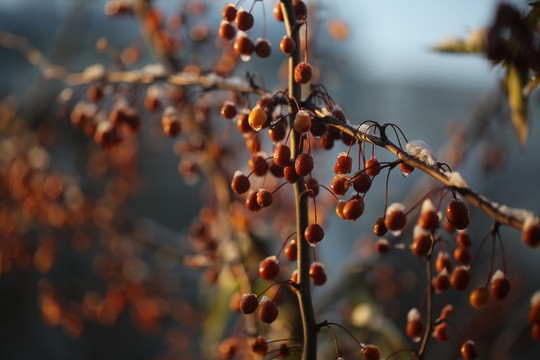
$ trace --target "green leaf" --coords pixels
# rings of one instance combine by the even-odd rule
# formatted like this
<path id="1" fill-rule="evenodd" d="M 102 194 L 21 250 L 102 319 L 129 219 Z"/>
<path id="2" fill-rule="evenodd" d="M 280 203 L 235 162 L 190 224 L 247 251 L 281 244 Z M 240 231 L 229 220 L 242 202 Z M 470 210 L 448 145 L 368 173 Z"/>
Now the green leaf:
<path id="1" fill-rule="evenodd" d="M 519 141 L 522 146 L 526 144 L 528 133 L 527 110 L 527 102 L 528 96 L 526 95 L 524 90 L 528 83 L 528 70 L 519 68 L 513 63 L 509 63 L 505 66 L 507 67 L 506 82 L 506 86 L 509 104 L 511 108 L 512 117 L 512 121 L 517 132 Z"/>

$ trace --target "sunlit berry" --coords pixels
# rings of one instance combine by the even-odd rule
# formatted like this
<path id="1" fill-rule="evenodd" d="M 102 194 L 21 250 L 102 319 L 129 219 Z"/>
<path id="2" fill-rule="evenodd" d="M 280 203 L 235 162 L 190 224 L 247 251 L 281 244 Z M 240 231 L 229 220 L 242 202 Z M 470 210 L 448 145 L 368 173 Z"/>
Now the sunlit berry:
<path id="1" fill-rule="evenodd" d="M 367 161 L 366 162 L 365 167 L 365 171 L 369 176 L 374 177 L 379 174 L 381 170 L 381 166 L 377 158 L 373 157 Z"/>
<path id="2" fill-rule="evenodd" d="M 435 264 L 436 269 L 438 272 L 442 272 L 444 268 L 445 269 L 449 272 L 451 272 L 453 267 L 453 265 L 450 256 L 447 252 L 443 251 L 440 251 L 437 256 L 437 258 Z"/>
<path id="3" fill-rule="evenodd" d="M 246 208 L 250 211 L 255 213 L 260 211 L 262 209 L 260 205 L 258 204 L 257 199 L 257 192 L 255 191 L 250 191 L 247 196 L 245 202 Z"/>
<path id="4" fill-rule="evenodd" d="M 404 208 L 403 204 L 399 203 L 392 203 L 387 209 L 385 219 L 385 225 L 387 229 L 393 232 L 402 230 L 406 223 L 406 216 L 404 212 Z"/>
<path id="5" fill-rule="evenodd" d="M 279 312 L 277 305 L 267 297 L 263 296 L 260 303 L 259 308 L 258 316 L 261 321 L 269 324 L 273 322 L 277 319 Z"/>
<path id="6" fill-rule="evenodd" d="M 446 218 L 456 229 L 461 230 L 465 229 L 469 224 L 469 212 L 467 206 L 463 201 L 458 199 L 455 199 L 449 203 L 446 209 Z"/>
<path id="7" fill-rule="evenodd" d="M 348 201 L 347 202 L 343 208 L 343 215 L 346 219 L 350 221 L 354 221 L 356 220 L 363 214 L 365 206 L 363 201 L 362 198 L 353 198 Z"/>
<path id="8" fill-rule="evenodd" d="M 284 250 L 284 255 L 287 260 L 292 262 L 297 260 L 297 253 L 298 249 L 297 245 L 296 240 L 292 239 L 287 245 Z"/>
<path id="9" fill-rule="evenodd" d="M 313 73 L 312 68 L 312 66 L 307 62 L 304 61 L 299 63 L 295 66 L 294 73 L 294 81 L 300 84 L 305 84 L 311 81 Z"/>
<path id="10" fill-rule="evenodd" d="M 224 7 L 222 13 L 222 18 L 229 23 L 234 21 L 236 17 L 237 13 L 237 11 L 236 6 L 232 3 L 227 3 Z"/>
<path id="11" fill-rule="evenodd" d="M 268 207 L 272 204 L 273 200 L 273 194 L 265 189 L 260 189 L 257 193 L 257 202 L 262 208 Z"/>
<path id="12" fill-rule="evenodd" d="M 293 122 L 293 126 L 295 130 L 299 133 L 304 133 L 310 130 L 311 126 L 311 118 L 309 112 L 305 110 L 299 110 L 296 114 Z"/>
<path id="13" fill-rule="evenodd" d="M 458 246 L 454 251 L 453 256 L 454 254 L 454 258 L 457 263 L 465 264 L 469 263 L 471 256 L 471 255 L 468 249 L 460 246 Z"/>
<path id="14" fill-rule="evenodd" d="M 327 278 L 325 270 L 323 264 L 319 262 L 313 262 L 310 267 L 310 269 L 309 274 L 311 279 L 312 279 L 315 286 L 321 286 L 325 284 L 327 280 Z"/>
<path id="15" fill-rule="evenodd" d="M 237 172 L 233 178 L 231 185 L 232 190 L 237 194 L 243 194 L 247 192 L 249 190 L 250 186 L 250 182 L 248 177 L 239 172 Z"/>
<path id="16" fill-rule="evenodd" d="M 489 293 L 485 288 L 479 287 L 474 289 L 471 293 L 469 297 L 469 304 L 476 309 L 480 309 L 484 307 L 487 303 L 489 299 Z"/>
<path id="17" fill-rule="evenodd" d="M 290 148 L 286 145 L 279 145 L 274 152 L 273 159 L 274 159 L 274 163 L 279 166 L 282 167 L 286 166 L 289 161 L 291 156 L 291 152 Z"/>
<path id="18" fill-rule="evenodd" d="M 378 347 L 374 345 L 365 345 L 361 351 L 361 353 L 364 357 L 365 360 L 379 360 L 380 358 L 380 353 Z"/>
<path id="19" fill-rule="evenodd" d="M 498 300 L 504 299 L 510 291 L 511 286 L 505 275 L 501 270 L 497 270 L 493 276 L 491 280 L 490 289 L 490 294 L 493 299 Z"/>
<path id="20" fill-rule="evenodd" d="M 255 48 L 255 52 L 258 57 L 263 58 L 268 58 L 271 54 L 272 50 L 270 42 L 266 39 L 260 38 L 256 40 Z"/>
<path id="21" fill-rule="evenodd" d="M 256 295 L 252 293 L 250 294 L 245 293 L 247 294 L 243 294 L 240 300 L 239 307 L 240 311 L 245 314 L 250 314 L 256 311 L 257 308 L 259 303 Z"/>
<path id="22" fill-rule="evenodd" d="M 378 236 L 384 236 L 387 232 L 388 229 L 386 227 L 384 223 L 384 219 L 383 217 L 379 217 L 378 219 L 377 217 L 374 227 L 374 234 Z"/>
<path id="23" fill-rule="evenodd" d="M 301 176 L 306 176 L 311 173 L 314 167 L 314 162 L 312 156 L 306 153 L 303 153 L 299 155 L 295 161 L 295 169 L 297 174 Z"/>
<path id="24" fill-rule="evenodd" d="M 352 168 L 352 158 L 348 154 L 343 152 L 338 155 L 335 166 L 334 167 L 334 173 L 337 174 L 348 174 L 351 172 Z"/>
<path id="25" fill-rule="evenodd" d="M 353 187 L 357 192 L 361 193 L 365 193 L 369 190 L 371 186 L 372 180 L 370 176 L 364 173 L 359 173 L 355 175 L 354 174 L 352 185 L 353 183 Z"/>
<path id="26" fill-rule="evenodd" d="M 468 287 L 470 280 L 470 274 L 467 268 L 463 266 L 458 266 L 460 267 L 456 267 L 452 273 L 450 280 L 450 282 L 453 288 L 459 291 L 466 289 Z"/>
<path id="27" fill-rule="evenodd" d="M 296 48 L 296 44 L 294 40 L 291 36 L 287 35 L 285 35 L 281 41 L 280 44 L 280 48 L 283 53 L 287 55 L 291 55 L 294 51 Z"/>
<path id="28" fill-rule="evenodd" d="M 411 174 L 413 172 L 414 168 L 414 167 L 410 165 L 403 162 L 401 162 L 400 165 L 400 169 L 403 176 L 407 176 Z"/>
<path id="29" fill-rule="evenodd" d="M 165 110 L 161 120 L 162 126 L 164 133 L 171 137 L 177 136 L 181 131 L 181 126 L 180 117 L 177 111 L 172 107 L 167 107 Z"/>
<path id="30" fill-rule="evenodd" d="M 274 7 L 273 12 L 275 19 L 279 22 L 283 22 L 284 20 L 283 14 L 281 8 L 281 2 L 277 2 L 276 6 Z"/>
<path id="31" fill-rule="evenodd" d="M 463 359 L 467 360 L 471 360 L 475 359 L 478 355 L 478 353 L 475 342 L 471 340 L 467 340 L 461 347 L 460 351 L 463 358 Z"/>
<path id="32" fill-rule="evenodd" d="M 234 38 L 236 34 L 236 30 L 233 25 L 225 21 L 223 21 L 220 25 L 219 30 L 219 34 L 220 38 L 226 41 L 230 41 Z"/>
<path id="33" fill-rule="evenodd" d="M 252 27 L 254 23 L 254 18 L 252 14 L 244 10 L 245 9 L 240 9 L 236 14 L 235 20 L 235 24 L 238 29 L 242 31 L 246 31 L 252 28 Z"/>
<path id="34" fill-rule="evenodd" d="M 280 268 L 278 259 L 274 255 L 266 257 L 263 261 L 260 262 L 259 267 L 259 276 L 264 280 L 271 280 L 277 277 L 278 273 L 279 275 Z"/>
<path id="35" fill-rule="evenodd" d="M 267 114 L 261 107 L 257 105 L 251 111 L 248 118 L 249 122 L 249 124 L 253 129 L 257 131 L 261 129 L 267 120 Z"/>
<path id="36" fill-rule="evenodd" d="M 430 234 L 422 230 L 418 227 L 415 227 L 413 241 L 411 248 L 412 253 L 420 257 L 428 255 L 431 250 L 433 242 L 431 238 Z"/>
<path id="37" fill-rule="evenodd" d="M 237 36 L 233 46 L 236 53 L 241 56 L 251 56 L 255 49 L 255 46 L 250 38 L 245 35 L 240 35 L 243 33 L 239 33 L 239 35 Z"/>
<path id="38" fill-rule="evenodd" d="M 307 242 L 313 245 L 314 245 L 318 244 L 324 237 L 324 231 L 322 227 L 322 226 L 317 223 L 312 223 L 306 227 L 304 234 Z"/>
<path id="39" fill-rule="evenodd" d="M 349 187 L 348 177 L 344 175 L 335 175 L 330 185 L 330 189 L 337 195 L 345 195 Z"/>
<path id="40" fill-rule="evenodd" d="M 226 101 L 223 105 L 221 109 L 221 114 L 224 118 L 229 119 L 230 119 L 234 118 L 237 114 L 237 110 L 234 104 L 230 101 Z"/>

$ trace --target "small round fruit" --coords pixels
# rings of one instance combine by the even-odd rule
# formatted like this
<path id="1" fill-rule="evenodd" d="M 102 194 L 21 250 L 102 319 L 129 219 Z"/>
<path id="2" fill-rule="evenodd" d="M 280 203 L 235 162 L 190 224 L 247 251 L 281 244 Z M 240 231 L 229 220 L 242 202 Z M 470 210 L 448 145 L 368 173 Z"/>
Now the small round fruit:
<path id="1" fill-rule="evenodd" d="M 374 177 L 379 174 L 381 170 L 381 166 L 377 158 L 373 157 L 367 161 L 366 162 L 365 167 L 365 171 L 369 176 Z"/>
<path id="2" fill-rule="evenodd" d="M 453 266 L 448 253 L 444 251 L 440 251 L 437 256 L 437 258 L 435 264 L 436 269 L 438 272 L 442 272 L 445 268 L 448 272 L 452 271 Z"/>
<path id="3" fill-rule="evenodd" d="M 247 192 L 249 190 L 250 186 L 250 182 L 248 177 L 238 172 L 237 172 L 233 178 L 231 185 L 232 190 L 237 194 L 243 194 Z"/>
<path id="4" fill-rule="evenodd" d="M 268 207 L 272 204 L 273 200 L 273 194 L 265 189 L 260 189 L 257 194 L 257 203 L 263 208 Z"/>
<path id="5" fill-rule="evenodd" d="M 303 1 L 301 0 L 294 0 L 293 2 L 293 6 L 296 17 L 299 20 L 305 20 L 307 17 L 307 7 Z"/>
<path id="6" fill-rule="evenodd" d="M 454 251 L 454 258 L 457 263 L 465 264 L 469 263 L 471 256 L 471 255 L 468 249 L 460 246 L 458 246 Z"/>
<path id="7" fill-rule="evenodd" d="M 236 32 L 234 26 L 229 23 L 225 21 L 223 21 L 220 26 L 219 29 L 219 34 L 220 38 L 226 41 L 230 41 L 235 38 Z"/>
<path id="8" fill-rule="evenodd" d="M 260 130 L 267 120 L 267 114 L 261 107 L 257 105 L 251 111 L 248 118 L 249 124 L 253 129 L 257 131 Z"/>
<path id="9" fill-rule="evenodd" d="M 330 189 L 332 190 L 334 194 L 343 196 L 348 191 L 349 187 L 348 177 L 343 175 L 336 175 L 333 179 L 330 185 Z"/>
<path id="10" fill-rule="evenodd" d="M 420 318 L 415 318 L 417 319 L 412 319 L 408 321 L 407 325 L 406 330 L 407 335 L 414 341 L 419 341 L 422 335 L 425 328 L 424 324 Z"/>
<path id="11" fill-rule="evenodd" d="M 448 331 L 448 326 L 446 322 L 442 322 L 436 326 L 433 332 L 433 337 L 438 341 L 445 341 L 449 340 Z"/>
<path id="12" fill-rule="evenodd" d="M 401 162 L 400 165 L 400 169 L 403 176 L 407 176 L 411 174 L 413 172 L 414 168 L 414 167 L 410 165 L 403 162 Z"/>
<path id="13" fill-rule="evenodd" d="M 455 269 L 452 273 L 450 280 L 450 282 L 453 288 L 459 291 L 466 289 L 468 287 L 470 280 L 470 274 L 467 268 L 463 266 L 460 266 Z"/>
<path id="14" fill-rule="evenodd" d="M 363 355 L 365 360 L 379 360 L 380 358 L 380 353 L 378 347 L 374 345 L 365 345 L 363 349 L 361 350 L 361 354 Z"/>
<path id="15" fill-rule="evenodd" d="M 245 314 L 250 314 L 256 311 L 257 308 L 259 303 L 256 295 L 252 293 L 250 294 L 245 293 L 247 294 L 243 294 L 240 300 L 239 307 L 240 311 Z"/>
<path id="16" fill-rule="evenodd" d="M 264 280 L 272 280 L 278 276 L 280 268 L 279 262 L 276 256 L 272 255 L 264 259 L 259 265 L 259 273 L 260 277 Z"/>
<path id="17" fill-rule="evenodd" d="M 310 130 L 311 126 L 311 118 L 309 112 L 305 110 L 300 110 L 296 113 L 295 118 L 293 124 L 294 129 L 299 133 L 304 133 Z"/>
<path id="18" fill-rule="evenodd" d="M 313 262 L 310 267 L 310 269 L 309 273 L 310 277 L 313 281 L 315 286 L 321 286 L 325 284 L 327 280 L 327 277 L 323 264 L 319 262 Z"/>
<path id="19" fill-rule="evenodd" d="M 461 230 L 465 229 L 469 224 L 469 214 L 467 206 L 464 202 L 458 199 L 454 199 L 453 201 L 449 203 L 446 209 L 446 218 L 456 229 Z"/>
<path id="20" fill-rule="evenodd" d="M 304 61 L 297 64 L 294 70 L 294 79 L 297 83 L 301 84 L 305 84 L 311 81 L 313 72 L 312 70 L 312 66 L 307 62 Z"/>
<path id="21" fill-rule="evenodd" d="M 264 176 L 267 172 L 269 168 L 269 165 L 266 160 L 265 156 L 261 153 L 257 153 L 257 154 L 252 155 L 248 162 L 249 167 L 255 176 Z"/>
<path id="22" fill-rule="evenodd" d="M 399 203 L 392 203 L 388 208 L 386 212 L 385 221 L 385 225 L 388 230 L 393 231 L 398 231 L 402 230 L 406 223 L 406 216 L 404 212 L 404 206 Z"/>
<path id="23" fill-rule="evenodd" d="M 476 348 L 475 342 L 471 340 L 467 340 L 461 347 L 461 356 L 466 360 L 471 360 L 475 359 L 478 355 L 478 352 Z"/>
<path id="24" fill-rule="evenodd" d="M 287 127 L 286 122 L 283 121 L 279 121 L 279 122 L 275 124 L 271 127 L 268 130 L 268 135 L 271 141 L 276 143 L 281 141 L 285 138 Z"/>
<path id="25" fill-rule="evenodd" d="M 248 210 L 254 213 L 258 212 L 262 209 L 258 203 L 257 202 L 257 192 L 255 191 L 250 191 L 247 196 L 245 201 L 246 207 Z"/>
<path id="26" fill-rule="evenodd" d="M 433 242 L 429 234 L 423 232 L 414 236 L 413 242 L 411 248 L 412 253 L 420 257 L 428 255 L 432 247 Z"/>
<path id="27" fill-rule="evenodd" d="M 386 227 L 384 223 L 384 219 L 383 217 L 379 217 L 378 219 L 377 217 L 374 227 L 374 234 L 378 236 L 383 236 L 387 233 L 388 229 Z"/>
<path id="28" fill-rule="evenodd" d="M 234 4 L 232 3 L 227 3 L 224 8 L 222 12 L 222 18 L 226 21 L 230 23 L 234 21 L 236 17 L 237 13 L 237 10 Z"/>
<path id="29" fill-rule="evenodd" d="M 439 293 L 439 294 L 443 292 L 449 288 L 450 286 L 450 281 L 447 273 L 446 270 L 444 270 L 434 278 L 432 284 L 434 288 L 435 292 Z"/>
<path id="30" fill-rule="evenodd" d="M 278 146 L 274 152 L 273 158 L 275 164 L 281 167 L 285 167 L 288 163 L 290 159 L 291 155 L 291 151 L 289 147 L 283 144 Z"/>
<path id="31" fill-rule="evenodd" d="M 224 118 L 229 119 L 230 119 L 234 118 L 237 114 L 237 110 L 234 104 L 235 103 L 229 102 L 231 101 L 226 101 L 223 105 L 221 109 L 221 114 Z"/>
<path id="32" fill-rule="evenodd" d="M 490 289 L 490 294 L 493 299 L 498 300 L 504 299 L 508 294 L 510 292 L 511 286 L 509 282 L 503 274 L 497 277 L 498 271 L 494 276 L 491 282 Z"/>
<path id="33" fill-rule="evenodd" d="M 303 153 L 299 155 L 295 161 L 295 167 L 296 173 L 300 176 L 306 176 L 311 173 L 314 167 L 314 162 L 312 156 L 306 153 Z"/>
<path id="34" fill-rule="evenodd" d="M 469 297 L 469 301 L 472 307 L 476 309 L 480 309 L 484 307 L 489 299 L 489 292 L 484 288 L 481 287 L 474 289 L 471 293 Z"/>
<path id="35" fill-rule="evenodd" d="M 237 36 L 233 46 L 236 53 L 241 56 L 251 56 L 255 49 L 255 46 L 251 40 L 246 36 Z"/>
<path id="36" fill-rule="evenodd" d="M 242 31 L 246 31 L 252 28 L 252 27 L 254 23 L 254 18 L 252 14 L 242 9 L 236 13 L 235 22 L 235 24 L 238 29 Z"/>
<path id="37" fill-rule="evenodd" d="M 427 199 L 423 202 L 422 207 L 421 214 L 418 221 L 418 225 L 422 228 L 428 231 L 432 231 L 436 229 L 439 225 L 440 220 L 438 215 L 437 210 L 430 199 Z"/>
<path id="38" fill-rule="evenodd" d="M 287 260 L 291 262 L 296 261 L 297 259 L 298 248 L 297 245 L 296 240 L 292 239 L 287 245 L 284 250 L 284 255 Z"/>
<path id="39" fill-rule="evenodd" d="M 471 246 L 472 244 L 472 239 L 468 232 L 464 230 L 458 232 L 457 241 L 458 246 L 460 247 L 467 248 Z"/>
<path id="40" fill-rule="evenodd" d="M 315 245 L 319 243 L 324 237 L 324 230 L 320 224 L 316 223 L 311 223 L 313 224 L 308 225 L 305 230 L 304 235 L 309 244 Z"/>
<path id="41" fill-rule="evenodd" d="M 346 153 L 340 153 L 337 158 L 336 163 L 334 167 L 334 173 L 339 175 L 340 174 L 348 174 L 351 172 L 352 168 L 352 157 L 351 157 Z"/>
<path id="42" fill-rule="evenodd" d="M 379 238 L 375 244 L 375 251 L 379 254 L 384 254 L 390 251 L 391 249 L 390 243 L 386 239 L 382 238 L 380 240 Z"/>
<path id="43" fill-rule="evenodd" d="M 292 184 L 296 183 L 300 177 L 296 171 L 295 167 L 295 163 L 296 162 L 291 159 L 284 168 L 283 170 L 284 176 L 287 181 Z"/>
<path id="44" fill-rule="evenodd" d="M 268 345 L 267 341 L 264 337 L 260 336 L 258 336 L 251 344 L 251 349 L 254 353 L 259 355 L 264 356 L 267 354 L 268 350 Z"/>
<path id="45" fill-rule="evenodd" d="M 353 183 L 352 183 L 355 190 L 356 191 L 360 193 L 366 193 L 370 188 L 372 180 L 370 176 L 364 173 L 357 173 L 353 178 Z"/>
<path id="46" fill-rule="evenodd" d="M 255 48 L 255 52 L 258 57 L 263 58 L 268 58 L 271 54 L 272 51 L 270 42 L 266 39 L 260 38 L 256 40 Z"/>
<path id="47" fill-rule="evenodd" d="M 277 3 L 273 10 L 274 15 L 275 19 L 279 22 L 284 22 L 284 19 L 280 3 L 282 2 L 277 2 Z"/>
<path id="48" fill-rule="evenodd" d="M 285 35 L 281 41 L 280 44 L 280 48 L 283 53 L 287 55 L 291 55 L 294 51 L 296 48 L 296 44 L 294 40 L 291 36 L 287 35 Z"/>
<path id="49" fill-rule="evenodd" d="M 343 209 L 343 215 L 346 219 L 350 221 L 354 221 L 356 220 L 363 214 L 365 206 L 363 200 L 360 198 L 354 198 L 352 199 L 348 200 Z"/>
<path id="50" fill-rule="evenodd" d="M 279 309 L 275 303 L 265 296 L 264 295 L 262 301 L 261 299 L 258 315 L 261 321 L 269 324 L 273 322 L 277 319 L 279 313 Z"/>
<path id="51" fill-rule="evenodd" d="M 540 224 L 538 220 L 534 222 L 529 222 L 524 225 L 522 233 L 522 241 L 527 245 L 534 248 L 540 246 Z"/>

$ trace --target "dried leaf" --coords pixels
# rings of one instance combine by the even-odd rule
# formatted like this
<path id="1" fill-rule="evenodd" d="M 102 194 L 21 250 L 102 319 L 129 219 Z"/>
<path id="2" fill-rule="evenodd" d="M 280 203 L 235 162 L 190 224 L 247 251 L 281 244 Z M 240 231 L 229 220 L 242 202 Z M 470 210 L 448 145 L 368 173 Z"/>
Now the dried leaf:
<path id="1" fill-rule="evenodd" d="M 528 82 L 527 69 L 521 69 L 512 63 L 507 63 L 506 85 L 508 96 L 509 104 L 511 108 L 512 116 L 512 121 L 517 132 L 519 141 L 522 146 L 526 144 L 528 132 L 527 113 L 527 96 L 524 91 L 524 89 Z"/>

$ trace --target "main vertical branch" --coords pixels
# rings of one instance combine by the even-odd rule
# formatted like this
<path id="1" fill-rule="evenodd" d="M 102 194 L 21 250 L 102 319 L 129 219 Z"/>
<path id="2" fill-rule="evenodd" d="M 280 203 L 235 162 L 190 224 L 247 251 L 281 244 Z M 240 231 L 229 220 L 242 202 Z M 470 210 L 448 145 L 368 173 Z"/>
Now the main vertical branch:
<path id="1" fill-rule="evenodd" d="M 294 185 L 294 195 L 296 208 L 297 234 L 298 251 L 297 262 L 299 290 L 297 292 L 303 327 L 303 351 L 302 360 L 309 360 L 316 359 L 317 347 L 317 325 L 315 318 L 310 289 L 310 278 L 309 274 L 310 262 L 310 247 L 305 238 L 304 232 L 308 224 L 308 198 L 306 195 L 306 187 L 302 177 Z M 291 0 L 281 0 L 281 7 L 288 35 L 292 37 L 296 45 L 294 52 L 289 57 L 288 88 L 288 94 L 290 98 L 301 100 L 301 85 L 295 82 L 294 77 L 294 71 L 295 67 L 300 61 L 301 54 L 299 34 L 294 11 Z M 292 153 L 291 157 L 295 160 L 301 151 L 300 144 L 301 138 L 299 132 L 293 131 L 290 145 Z M 294 104 L 290 101 L 289 106 L 289 112 L 293 113 L 297 111 Z M 293 117 L 289 120 L 292 129 Z"/>

